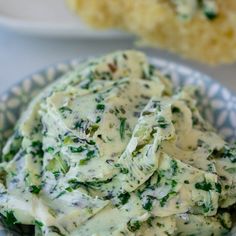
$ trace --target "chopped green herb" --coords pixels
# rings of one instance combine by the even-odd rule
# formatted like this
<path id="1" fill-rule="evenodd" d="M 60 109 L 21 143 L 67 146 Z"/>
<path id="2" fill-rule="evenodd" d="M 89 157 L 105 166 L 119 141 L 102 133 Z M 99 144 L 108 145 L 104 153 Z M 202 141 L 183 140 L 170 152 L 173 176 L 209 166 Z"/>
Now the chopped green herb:
<path id="1" fill-rule="evenodd" d="M 145 210 L 150 211 L 152 210 L 153 206 L 153 198 L 149 196 L 148 196 L 144 204 L 142 205 Z"/>
<path id="2" fill-rule="evenodd" d="M 199 124 L 199 119 L 198 118 L 193 116 L 192 118 L 192 122 L 193 126 L 195 126 Z"/>
<path id="3" fill-rule="evenodd" d="M 95 141 L 91 140 L 90 139 L 87 143 L 91 145 L 95 145 L 96 144 Z"/>
<path id="4" fill-rule="evenodd" d="M 207 19 L 212 20 L 213 20 L 218 16 L 216 12 L 210 11 L 204 11 L 204 13 L 207 18 Z"/>
<path id="5" fill-rule="evenodd" d="M 35 225 L 40 228 L 43 227 L 43 223 L 37 220 L 35 220 Z"/>
<path id="6" fill-rule="evenodd" d="M 61 113 L 66 113 L 64 112 L 72 113 L 72 109 L 68 108 L 70 107 L 64 106 L 62 107 L 60 107 L 59 110 Z"/>
<path id="7" fill-rule="evenodd" d="M 98 129 L 100 127 L 96 124 L 93 124 L 89 126 L 90 127 L 86 129 L 86 134 L 89 134 L 91 138 Z"/>
<path id="8" fill-rule="evenodd" d="M 120 136 L 121 140 L 123 140 L 125 136 L 126 122 L 126 118 L 121 118 L 119 119 L 120 121 L 120 129 L 119 127 L 120 132 Z"/>
<path id="9" fill-rule="evenodd" d="M 42 142 L 40 141 L 33 141 L 32 143 L 32 147 L 42 148 Z"/>
<path id="10" fill-rule="evenodd" d="M 128 169 L 123 167 L 124 168 L 120 168 L 120 172 L 123 174 L 128 174 L 129 172 L 129 170 Z"/>
<path id="11" fill-rule="evenodd" d="M 152 112 L 148 111 L 144 111 L 143 110 L 142 115 L 145 116 L 153 114 Z"/>
<path id="12" fill-rule="evenodd" d="M 86 125 L 87 127 L 88 121 L 86 120 L 80 119 L 79 121 L 75 122 L 74 127 L 76 129 L 85 129 Z"/>
<path id="13" fill-rule="evenodd" d="M 120 169 L 120 172 L 124 174 L 128 174 L 129 172 L 129 170 L 121 165 L 122 164 L 116 163 L 114 165 L 115 167 Z"/>
<path id="14" fill-rule="evenodd" d="M 33 141 L 32 144 L 33 150 L 31 152 L 32 155 L 37 155 L 35 156 L 43 157 L 43 155 L 44 153 L 42 149 L 43 145 L 41 141 Z"/>
<path id="15" fill-rule="evenodd" d="M 95 156 L 95 151 L 93 150 L 89 150 L 86 155 L 87 157 L 91 159 L 92 158 Z"/>
<path id="16" fill-rule="evenodd" d="M 54 226 L 49 226 L 48 229 L 50 233 L 53 232 L 51 233 L 56 233 L 56 235 L 61 236 L 65 236 L 65 234 L 62 234 L 60 230 L 58 230 L 60 229 Z"/>
<path id="17" fill-rule="evenodd" d="M 163 207 L 164 207 L 167 201 L 172 195 L 176 195 L 176 192 L 172 191 L 173 192 L 169 192 L 166 196 L 161 199 L 160 200 L 160 206 Z"/>
<path id="18" fill-rule="evenodd" d="M 90 87 L 90 86 L 94 80 L 95 78 L 96 77 L 94 72 L 92 71 L 91 70 L 87 76 L 87 79 L 82 81 L 81 85 L 79 86 L 83 89 L 89 89 Z"/>
<path id="19" fill-rule="evenodd" d="M 172 188 L 176 187 L 177 183 L 175 180 L 172 180 L 171 183 Z"/>
<path id="20" fill-rule="evenodd" d="M 60 176 L 60 172 L 58 171 L 54 171 L 53 174 L 54 175 L 56 179 Z"/>
<path id="21" fill-rule="evenodd" d="M 90 86 L 92 82 L 91 80 L 87 80 L 87 81 L 79 86 L 83 89 L 89 89 Z"/>
<path id="22" fill-rule="evenodd" d="M 86 165 L 89 160 L 90 159 L 84 158 L 86 159 L 82 159 L 79 161 L 79 165 Z"/>
<path id="23" fill-rule="evenodd" d="M 55 158 L 59 165 L 62 172 L 65 174 L 69 171 L 69 167 L 67 163 L 65 163 L 67 162 L 63 160 L 60 156 L 61 155 L 56 154 L 58 155 L 55 155 Z"/>
<path id="24" fill-rule="evenodd" d="M 153 225 L 152 226 L 152 221 L 156 218 L 152 216 L 150 216 L 147 220 L 147 222 L 148 226 L 152 227 Z"/>
<path id="25" fill-rule="evenodd" d="M 41 186 L 32 185 L 29 187 L 29 191 L 32 193 L 37 195 L 37 193 L 38 195 L 41 190 Z"/>
<path id="26" fill-rule="evenodd" d="M 172 170 L 172 174 L 173 176 L 177 174 L 178 166 L 178 165 L 176 160 L 171 160 L 171 161 L 170 165 Z"/>
<path id="27" fill-rule="evenodd" d="M 214 165 L 215 164 L 211 163 L 206 166 L 208 166 L 207 170 L 208 168 L 208 171 L 212 173 L 213 171 L 214 173 Z"/>
<path id="28" fill-rule="evenodd" d="M 130 194 L 127 192 L 121 194 L 118 196 L 118 200 L 119 199 L 121 204 L 123 205 L 127 203 L 128 202 L 130 198 Z"/>
<path id="29" fill-rule="evenodd" d="M 70 146 L 69 148 L 72 153 L 80 153 L 84 151 L 85 150 L 84 147 L 80 146 L 81 147 L 76 147 Z"/>
<path id="30" fill-rule="evenodd" d="M 70 187 L 67 188 L 77 189 L 80 185 L 80 182 L 79 182 L 75 179 L 70 179 L 68 182 L 70 186 Z"/>
<path id="31" fill-rule="evenodd" d="M 17 220 L 13 212 L 14 211 L 5 211 L 5 213 L 4 224 L 5 222 L 7 226 L 11 226 L 17 223 Z"/>
<path id="32" fill-rule="evenodd" d="M 177 107 L 172 107 L 172 113 L 180 113 L 180 109 Z"/>
<path id="33" fill-rule="evenodd" d="M 48 147 L 45 151 L 51 154 L 54 152 L 54 148 L 52 147 Z"/>
<path id="34" fill-rule="evenodd" d="M 135 220 L 137 221 L 133 221 L 131 220 L 127 223 L 127 227 L 130 232 L 134 232 L 138 230 L 138 228 L 139 230 L 141 226 L 139 221 Z"/>
<path id="35" fill-rule="evenodd" d="M 134 157 L 138 154 L 139 154 L 142 149 L 143 148 L 147 145 L 144 143 L 142 144 L 137 145 L 137 146 L 133 152 L 132 153 L 133 158 Z"/>
<path id="36" fill-rule="evenodd" d="M 69 192 L 72 192 L 73 190 L 73 188 L 71 187 L 67 187 L 65 190 Z"/>
<path id="37" fill-rule="evenodd" d="M 98 105 L 97 103 L 96 109 L 100 111 L 104 111 L 105 109 L 105 105 L 100 103 Z"/>
<path id="38" fill-rule="evenodd" d="M 212 211 L 212 207 L 211 204 L 206 203 L 202 205 L 202 206 L 204 213 L 206 213 L 210 211 L 211 209 Z"/>
<path id="39" fill-rule="evenodd" d="M 65 194 L 66 194 L 66 191 L 63 191 L 59 193 L 54 199 L 56 199 L 60 197 Z"/>
<path id="40" fill-rule="evenodd" d="M 99 123 L 101 121 L 101 117 L 99 116 L 97 116 L 96 119 L 96 121 L 94 122 Z"/>
<path id="41" fill-rule="evenodd" d="M 158 127 L 165 129 L 169 124 L 167 123 L 166 122 L 165 118 L 162 116 L 160 116 L 157 121 L 158 125 Z"/>
<path id="42" fill-rule="evenodd" d="M 68 144 L 73 143 L 71 137 L 70 136 L 66 136 L 63 141 L 64 144 Z"/>
<path id="43" fill-rule="evenodd" d="M 216 192 L 221 193 L 222 189 L 222 187 L 220 183 L 217 183 L 215 184 Z"/>
<path id="44" fill-rule="evenodd" d="M 79 165 L 83 165 L 87 164 L 88 161 L 94 157 L 95 157 L 95 151 L 93 150 L 89 150 L 86 155 L 86 158 L 82 159 L 79 161 Z"/>
<path id="45" fill-rule="evenodd" d="M 199 190 L 207 191 L 212 190 L 212 184 L 207 182 L 204 180 L 204 181 L 196 183 L 195 186 L 196 189 L 201 189 Z"/>
<path id="46" fill-rule="evenodd" d="M 231 189 L 230 188 L 230 186 L 228 185 L 226 185 L 224 186 L 225 190 Z"/>

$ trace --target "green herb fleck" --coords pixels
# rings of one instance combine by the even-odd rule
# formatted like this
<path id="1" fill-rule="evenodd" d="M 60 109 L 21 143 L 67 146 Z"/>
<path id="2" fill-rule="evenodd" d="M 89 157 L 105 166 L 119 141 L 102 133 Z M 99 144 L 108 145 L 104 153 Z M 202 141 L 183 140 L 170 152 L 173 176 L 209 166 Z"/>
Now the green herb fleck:
<path id="1" fill-rule="evenodd" d="M 97 116 L 96 119 L 96 121 L 94 122 L 99 123 L 101 121 L 101 117 L 99 116 Z"/>
<path id="2" fill-rule="evenodd" d="M 48 147 L 45 151 L 51 154 L 54 152 L 54 148 L 52 147 Z"/>
<path id="3" fill-rule="evenodd" d="M 138 230 L 138 228 L 139 230 L 141 226 L 139 221 L 135 220 L 137 221 L 133 221 L 131 220 L 127 223 L 127 227 L 130 232 L 134 232 Z"/>
<path id="4" fill-rule="evenodd" d="M 129 170 L 128 169 L 123 167 L 124 168 L 120 168 L 120 172 L 123 174 L 128 174 L 129 172 Z"/>
<path id="5" fill-rule="evenodd" d="M 17 220 L 15 216 L 14 215 L 13 211 L 5 211 L 5 215 L 4 224 L 5 222 L 7 226 L 11 226 L 17 223 Z"/>
<path id="6" fill-rule="evenodd" d="M 81 119 L 77 121 L 76 121 L 74 125 L 74 128 L 77 129 L 83 129 L 87 126 L 88 122 L 88 121 Z"/>
<path id="7" fill-rule="evenodd" d="M 63 160 L 60 156 L 56 155 L 56 157 L 55 157 L 59 164 L 63 173 L 65 174 L 69 171 L 69 167 L 67 163 L 65 163 L 67 162 Z"/>
<path id="8" fill-rule="evenodd" d="M 199 190 L 207 191 L 212 190 L 212 184 L 207 182 L 204 180 L 204 181 L 196 183 L 195 186 L 196 189 L 201 189 Z"/>
<path id="9" fill-rule="evenodd" d="M 120 172 L 123 174 L 128 174 L 129 172 L 129 170 L 121 165 L 122 164 L 116 163 L 113 165 L 117 168 L 119 168 Z"/>
<path id="10" fill-rule="evenodd" d="M 82 159 L 79 161 L 79 165 L 83 165 L 87 164 L 88 161 L 94 157 L 95 157 L 95 151 L 93 150 L 89 150 L 86 155 L 86 158 Z"/>
<path id="11" fill-rule="evenodd" d="M 220 183 L 215 183 L 216 192 L 221 193 L 222 189 L 222 187 Z"/>
<path id="12" fill-rule="evenodd" d="M 150 216 L 147 220 L 147 222 L 148 226 L 152 227 L 153 225 L 152 226 L 152 221 L 156 218 L 152 216 Z"/>
<path id="13" fill-rule="evenodd" d="M 72 109 L 68 108 L 70 107 L 64 106 L 62 107 L 60 107 L 59 110 L 64 116 L 65 111 L 66 113 L 67 111 L 70 115 L 72 113 Z"/>
<path id="14" fill-rule="evenodd" d="M 58 171 L 54 171 L 53 174 L 54 175 L 56 179 L 60 176 L 60 172 Z"/>
<path id="15" fill-rule="evenodd" d="M 37 195 L 37 193 L 38 195 L 41 190 L 41 186 L 32 185 L 29 187 L 29 191 L 32 193 Z"/>
<path id="16" fill-rule="evenodd" d="M 225 190 L 231 189 L 230 188 L 230 186 L 228 185 L 226 185 L 224 186 Z"/>
<path id="17" fill-rule="evenodd" d="M 163 116 L 160 116 L 157 121 L 158 123 L 158 127 L 165 129 L 169 124 L 168 124 Z"/>
<path id="18" fill-rule="evenodd" d="M 172 180 L 171 183 L 172 188 L 176 187 L 177 183 L 175 180 Z"/>
<path id="19" fill-rule="evenodd" d="M 121 204 L 123 205 L 127 203 L 128 202 L 130 198 L 130 194 L 127 192 L 121 194 L 118 196 L 118 200 L 119 199 Z"/>
<path id="20" fill-rule="evenodd" d="M 207 203 L 203 204 L 202 206 L 204 213 L 205 213 L 209 212 L 212 208 L 211 204 Z"/>
<path id="21" fill-rule="evenodd" d="M 43 146 L 41 141 L 33 141 L 32 144 L 33 150 L 31 152 L 32 155 L 36 155 L 40 157 L 42 157 L 44 153 L 42 149 Z"/>
<path id="22" fill-rule="evenodd" d="M 86 129 L 86 134 L 90 134 L 89 135 L 91 138 L 98 129 L 100 127 L 96 124 L 92 124 L 91 126 L 90 124 L 90 127 Z"/>
<path id="23" fill-rule="evenodd" d="M 204 13 L 207 18 L 207 19 L 212 20 L 213 20 L 218 16 L 217 13 L 216 13 L 212 11 L 204 11 Z"/>
<path id="24" fill-rule="evenodd" d="M 65 190 L 69 192 L 72 192 L 73 190 L 73 188 L 71 187 L 67 187 Z"/>
<path id="25" fill-rule="evenodd" d="M 95 156 L 95 151 L 93 150 L 89 150 L 86 155 L 87 157 L 91 159 L 92 158 Z"/>
<path id="26" fill-rule="evenodd" d="M 123 140 L 125 136 L 126 121 L 126 118 L 121 118 L 119 119 L 120 121 L 120 129 L 119 127 L 120 132 L 120 136 L 121 140 Z"/>
<path id="27" fill-rule="evenodd" d="M 66 191 L 63 191 L 59 193 L 54 199 L 56 199 L 60 197 L 65 194 L 66 194 Z"/>
<path id="28" fill-rule="evenodd" d="M 84 151 L 85 150 L 82 146 L 78 147 L 76 147 L 70 146 L 69 148 L 72 153 L 80 153 Z"/>
<path id="29" fill-rule="evenodd" d="M 150 211 L 152 210 L 153 206 L 153 198 L 149 196 L 148 196 L 144 204 L 142 205 L 145 210 Z"/>
<path id="30" fill-rule="evenodd" d="M 98 105 L 97 103 L 96 109 L 100 111 L 104 111 L 105 109 L 105 104 L 99 103 Z"/>
<path id="31" fill-rule="evenodd" d="M 180 109 L 177 107 L 172 107 L 172 113 L 180 113 Z"/>
<path id="32" fill-rule="evenodd" d="M 43 223 L 37 220 L 35 220 L 35 225 L 40 228 L 43 227 Z"/>
<path id="33" fill-rule="evenodd" d="M 176 160 L 171 160 L 171 161 L 170 165 L 172 170 L 172 174 L 173 176 L 177 174 L 178 166 L 178 165 Z"/>
<path id="34" fill-rule="evenodd" d="M 161 199 L 160 200 L 160 206 L 163 207 L 164 207 L 167 201 L 172 195 L 176 195 L 176 192 L 172 191 L 173 192 L 169 192 L 166 196 Z"/>
<path id="35" fill-rule="evenodd" d="M 206 166 L 208 166 L 207 170 L 208 168 L 208 171 L 212 173 L 213 171 L 214 173 L 214 167 L 212 163 L 211 163 Z"/>

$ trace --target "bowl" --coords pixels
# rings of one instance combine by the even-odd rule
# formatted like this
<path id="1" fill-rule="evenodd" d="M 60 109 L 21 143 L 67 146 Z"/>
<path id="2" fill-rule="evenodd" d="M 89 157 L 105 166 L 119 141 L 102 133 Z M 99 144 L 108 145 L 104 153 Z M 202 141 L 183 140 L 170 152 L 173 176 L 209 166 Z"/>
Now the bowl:
<path id="1" fill-rule="evenodd" d="M 202 73 L 182 65 L 178 64 L 158 58 L 149 58 L 150 62 L 160 70 L 165 75 L 171 80 L 176 88 L 186 85 L 194 85 L 199 88 L 198 107 L 203 115 L 227 141 L 232 142 L 236 139 L 236 94 L 235 94 L 208 76 Z M 21 113 L 34 96 L 50 83 L 51 83 L 64 74 L 78 66 L 84 60 L 79 58 L 49 66 L 39 71 L 28 76 L 18 83 L 13 86 L 0 96 L 0 152 L 3 147 L 6 140 L 10 136 L 17 121 Z M 13 235 L 4 226 L 0 224 L 0 236 Z M 31 235 L 28 229 L 20 229 L 23 230 L 25 235 Z M 22 231 L 20 234 L 17 235 L 22 235 Z"/>

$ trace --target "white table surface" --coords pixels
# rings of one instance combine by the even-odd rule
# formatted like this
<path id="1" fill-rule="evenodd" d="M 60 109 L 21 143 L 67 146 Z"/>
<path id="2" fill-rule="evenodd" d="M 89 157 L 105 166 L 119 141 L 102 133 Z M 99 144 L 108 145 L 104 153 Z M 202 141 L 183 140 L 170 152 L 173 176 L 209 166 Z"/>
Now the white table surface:
<path id="1" fill-rule="evenodd" d="M 99 55 L 114 51 L 114 50 L 135 48 L 132 39 L 102 40 L 82 39 L 84 40 L 73 39 L 44 38 L 25 36 L 8 31 L 6 29 L 0 28 L 0 93 L 8 89 L 12 85 L 33 72 L 50 64 L 72 58 L 78 57 L 85 57 L 95 55 Z M 220 82 L 227 87 L 236 92 L 236 64 L 213 67 L 206 66 L 198 63 L 182 59 L 175 55 L 154 49 L 141 49 L 151 56 L 156 56 L 184 64 L 208 74 Z"/>

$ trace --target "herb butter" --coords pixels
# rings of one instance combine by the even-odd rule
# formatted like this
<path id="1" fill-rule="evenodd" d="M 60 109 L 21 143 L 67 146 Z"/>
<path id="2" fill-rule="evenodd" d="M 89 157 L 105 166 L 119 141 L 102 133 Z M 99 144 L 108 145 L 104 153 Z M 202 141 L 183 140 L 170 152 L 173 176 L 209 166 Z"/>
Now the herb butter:
<path id="1" fill-rule="evenodd" d="M 194 89 L 188 88 L 175 92 L 169 79 L 165 77 L 153 66 L 148 63 L 147 59 L 142 53 L 134 51 L 122 51 L 87 62 L 62 77 L 43 91 L 34 99 L 20 118 L 13 135 L 6 144 L 2 154 L 0 192 L 0 212 L 4 221 L 9 224 L 17 224 L 32 225 L 36 236 L 51 235 L 59 236 L 76 235 L 86 236 L 133 235 L 142 236 L 149 235 L 221 235 L 228 232 L 232 226 L 229 208 L 236 202 L 236 148 L 227 144 L 201 116 L 197 109 Z"/>

